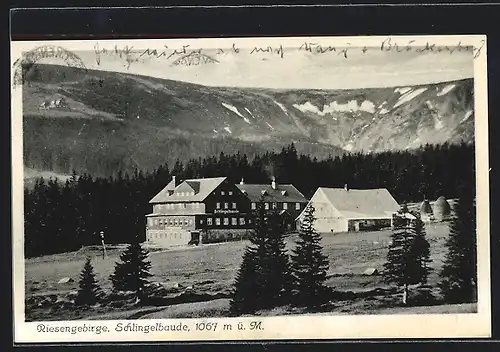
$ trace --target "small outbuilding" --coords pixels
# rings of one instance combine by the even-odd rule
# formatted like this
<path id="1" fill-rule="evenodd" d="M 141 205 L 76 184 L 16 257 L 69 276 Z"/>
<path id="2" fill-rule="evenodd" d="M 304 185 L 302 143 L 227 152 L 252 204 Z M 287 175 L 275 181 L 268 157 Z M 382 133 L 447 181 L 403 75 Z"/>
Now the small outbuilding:
<path id="1" fill-rule="evenodd" d="M 314 215 L 315 219 L 314 226 L 317 231 L 321 233 L 335 233 L 356 231 L 367 231 L 378 230 L 382 228 L 392 226 L 392 215 L 399 210 L 400 206 L 392 196 L 387 189 L 350 189 L 346 186 L 343 188 L 327 188 L 319 187 L 309 202 L 315 209 Z M 299 228 L 304 214 L 304 210 L 296 219 Z"/>
<path id="2" fill-rule="evenodd" d="M 450 205 L 446 199 L 444 199 L 446 198 L 442 196 L 438 198 L 434 204 L 434 208 L 433 210 L 434 216 L 437 221 L 442 221 L 446 219 L 450 214 L 451 213 L 451 209 Z"/>

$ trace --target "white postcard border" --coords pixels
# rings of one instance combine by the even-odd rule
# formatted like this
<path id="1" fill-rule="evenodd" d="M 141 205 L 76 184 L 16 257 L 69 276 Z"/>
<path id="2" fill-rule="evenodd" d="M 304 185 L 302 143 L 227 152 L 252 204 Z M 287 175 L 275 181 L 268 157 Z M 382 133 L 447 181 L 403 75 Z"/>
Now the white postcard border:
<path id="1" fill-rule="evenodd" d="M 22 108 L 21 89 L 14 86 L 12 100 L 12 131 L 13 251 L 13 293 L 15 332 L 15 343 L 51 342 L 56 343 L 66 342 L 197 341 L 237 340 L 327 339 L 398 338 L 446 338 L 489 337 L 491 332 L 490 263 L 488 133 L 486 35 L 461 35 L 457 36 L 389 36 L 403 46 L 416 47 L 431 43 L 437 46 L 455 45 L 460 42 L 464 46 L 473 46 L 478 49 L 474 64 L 475 129 L 478 242 L 478 312 L 474 314 L 370 315 L 332 316 L 327 315 L 237 318 L 179 319 L 112 321 L 86 321 L 24 322 L 24 264 L 23 217 Z M 169 39 L 161 40 L 86 40 L 11 42 L 11 61 L 12 67 L 22 53 L 44 44 L 57 45 L 69 50 L 92 50 L 97 41 L 101 47 L 112 48 L 116 45 L 132 45 L 137 48 L 161 47 L 167 43 L 172 46 L 189 44 L 191 49 L 196 47 L 211 48 L 229 47 L 233 42 L 242 48 L 272 45 L 299 46 L 306 41 L 315 42 L 325 45 L 378 48 L 388 36 L 358 36 L 354 37 L 298 37 Z M 114 330 L 120 324 L 158 325 L 185 324 L 191 331 L 118 332 Z M 42 327 L 58 327 L 79 328 L 106 326 L 111 332 L 98 334 L 94 332 L 37 332 Z M 217 323 L 220 330 L 212 331 L 196 331 L 196 323 Z M 222 330 L 225 324 L 231 324 L 232 330 Z M 238 330 L 239 322 L 245 326 L 247 330 Z M 250 329 L 252 322 L 255 329 Z"/>

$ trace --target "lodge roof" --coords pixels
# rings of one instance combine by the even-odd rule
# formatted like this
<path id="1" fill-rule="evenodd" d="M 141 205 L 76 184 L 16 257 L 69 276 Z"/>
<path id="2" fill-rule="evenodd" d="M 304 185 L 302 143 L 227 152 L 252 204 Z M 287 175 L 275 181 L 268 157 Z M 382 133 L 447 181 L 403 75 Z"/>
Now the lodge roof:
<path id="1" fill-rule="evenodd" d="M 307 203 L 308 201 L 301 192 L 297 190 L 294 185 L 290 184 L 277 184 L 275 189 L 271 184 L 237 184 L 236 186 L 253 202 L 259 202 L 264 195 L 264 201 L 269 202 L 294 202 Z"/>
<path id="2" fill-rule="evenodd" d="M 333 207 L 335 207 L 344 217 L 349 219 L 372 218 L 384 218 L 391 217 L 393 213 L 399 210 L 400 206 L 392 196 L 387 189 L 383 188 L 375 189 L 356 189 L 334 188 L 328 188 L 320 187 L 317 191 L 322 193 Z"/>
<path id="3" fill-rule="evenodd" d="M 217 188 L 220 184 L 226 180 L 226 177 L 218 177 L 214 178 L 210 178 L 190 179 L 186 180 L 175 186 L 175 178 L 163 189 L 151 199 L 149 203 L 159 203 L 182 202 L 201 202 Z"/>

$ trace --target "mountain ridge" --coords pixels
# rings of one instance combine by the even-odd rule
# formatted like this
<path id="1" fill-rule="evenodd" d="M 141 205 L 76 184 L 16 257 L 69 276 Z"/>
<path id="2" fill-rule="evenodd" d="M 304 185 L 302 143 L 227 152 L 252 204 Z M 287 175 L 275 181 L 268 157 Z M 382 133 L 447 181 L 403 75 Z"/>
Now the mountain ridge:
<path id="1" fill-rule="evenodd" d="M 296 143 L 297 150 L 320 158 L 351 152 L 373 152 L 395 149 L 402 150 L 415 148 L 424 144 L 470 142 L 474 141 L 473 79 L 465 79 L 426 85 L 359 89 L 331 90 L 214 87 L 147 76 L 105 71 L 81 70 L 55 65 L 35 65 L 27 75 L 27 82 L 23 89 L 24 138 L 25 143 L 24 158 L 28 168 L 67 173 L 72 167 L 80 171 L 107 175 L 119 169 L 127 170 L 138 167 L 149 170 L 164 162 L 173 163 L 177 159 L 197 158 L 225 152 L 229 153 L 239 151 L 250 156 L 267 151 L 276 150 L 292 142 Z"/>

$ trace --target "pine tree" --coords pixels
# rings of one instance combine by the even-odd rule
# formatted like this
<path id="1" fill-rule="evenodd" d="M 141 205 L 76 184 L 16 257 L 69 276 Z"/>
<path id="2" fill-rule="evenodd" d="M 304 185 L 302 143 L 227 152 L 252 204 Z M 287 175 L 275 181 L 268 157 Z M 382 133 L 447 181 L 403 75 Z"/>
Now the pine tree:
<path id="1" fill-rule="evenodd" d="M 272 308 L 290 303 L 291 294 L 291 290 L 293 283 L 293 279 L 291 271 L 291 265 L 289 256 L 287 252 L 285 240 L 285 229 L 278 213 L 273 210 L 266 214 L 265 222 L 266 230 L 265 255 L 262 259 L 264 263 L 263 266 L 263 272 L 266 282 L 266 287 L 262 301 L 264 308 Z"/>
<path id="2" fill-rule="evenodd" d="M 396 284 L 403 287 L 403 304 L 407 304 L 408 286 L 416 284 L 425 284 L 431 269 L 428 264 L 431 262 L 430 255 L 430 246 L 425 236 L 424 226 L 419 214 L 416 212 L 409 212 L 404 204 L 398 213 L 393 215 L 393 227 L 392 238 L 383 272 L 385 281 Z"/>
<path id="3" fill-rule="evenodd" d="M 144 290 L 149 278 L 153 275 L 150 272 L 151 264 L 147 259 L 149 252 L 142 247 L 137 235 L 135 240 L 129 244 L 125 251 L 120 256 L 121 262 L 116 263 L 114 272 L 110 277 L 115 291 L 134 291 L 138 301 L 146 297 Z"/>
<path id="4" fill-rule="evenodd" d="M 262 298 L 266 283 L 263 273 L 265 253 L 266 236 L 265 225 L 265 215 L 263 203 L 259 202 L 257 205 L 255 221 L 255 227 L 249 237 L 250 245 L 246 248 L 241 265 L 234 284 L 233 296 L 230 305 L 230 309 L 233 314 L 251 314 L 258 310 L 262 307 Z"/>
<path id="5" fill-rule="evenodd" d="M 248 246 L 245 250 L 240 268 L 235 280 L 233 295 L 230 304 L 230 310 L 234 315 L 250 314 L 259 309 L 259 302 L 261 294 L 261 287 L 258 281 L 259 269 L 257 266 L 258 262 L 257 259 L 256 248 L 252 246 Z"/>
<path id="6" fill-rule="evenodd" d="M 284 239 L 284 231 L 277 213 L 273 212 L 265 212 L 262 199 L 257 204 L 254 233 L 249 237 L 251 244 L 246 248 L 241 266 L 236 278 L 231 306 L 231 312 L 238 314 L 249 314 L 261 309 L 269 309 L 289 303 L 289 294 L 291 286 L 291 273 L 289 260 Z"/>
<path id="7" fill-rule="evenodd" d="M 476 237 L 476 218 L 474 201 L 472 192 L 461 192 L 461 196 L 455 206 L 453 217 L 449 224 L 450 234 L 446 244 L 448 251 L 445 258 L 444 264 L 440 273 L 441 282 L 439 284 L 440 289 L 445 300 L 451 303 L 455 303 L 474 302 L 476 299 L 475 295 L 477 278 L 477 260 Z"/>
<path id="8" fill-rule="evenodd" d="M 87 257 L 84 267 L 80 275 L 79 287 L 78 294 L 75 300 L 75 303 L 81 305 L 92 305 L 97 303 L 102 293 L 101 289 L 96 280 L 94 270 L 89 257 Z"/>
<path id="9" fill-rule="evenodd" d="M 296 247 L 293 251 L 292 260 L 293 273 L 295 280 L 296 294 L 297 302 L 301 305 L 312 307 L 322 304 L 326 298 L 326 288 L 324 285 L 326 278 L 329 262 L 327 258 L 322 252 L 321 237 L 314 228 L 314 216 L 315 208 L 310 204 L 305 208 L 301 223 Z"/>

